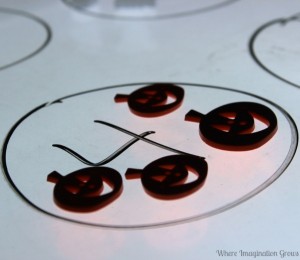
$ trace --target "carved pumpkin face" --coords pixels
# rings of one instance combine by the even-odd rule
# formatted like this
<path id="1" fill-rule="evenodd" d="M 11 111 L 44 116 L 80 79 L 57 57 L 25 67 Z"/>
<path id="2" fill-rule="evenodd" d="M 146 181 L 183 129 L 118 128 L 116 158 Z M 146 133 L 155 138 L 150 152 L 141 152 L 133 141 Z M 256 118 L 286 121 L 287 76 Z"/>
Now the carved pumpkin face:
<path id="1" fill-rule="evenodd" d="M 143 187 L 151 196 L 163 199 L 172 199 L 181 198 L 197 191 L 203 185 L 207 175 L 208 166 L 204 159 L 196 156 L 182 155 L 174 155 L 163 157 L 150 163 L 139 173 Z M 137 170 L 128 169 L 125 174 L 126 178 L 130 179 L 132 175 L 136 178 Z M 191 173 L 195 174 L 197 178 L 192 181 L 186 181 Z"/>
<path id="2" fill-rule="evenodd" d="M 122 188 L 122 178 L 118 172 L 108 167 L 89 167 L 71 173 L 65 176 L 62 176 L 55 171 L 48 175 L 47 180 L 56 183 L 54 190 L 54 199 L 58 206 L 65 209 L 78 212 L 88 212 L 98 210 L 113 201 L 121 194 Z M 104 189 L 104 182 L 110 186 L 111 190 L 102 194 Z"/>
<path id="3" fill-rule="evenodd" d="M 259 97 L 240 91 L 218 87 L 180 83 L 137 83 L 106 87 L 70 95 L 39 106 L 20 119 L 12 129 L 7 138 L 3 150 L 4 166 L 7 176 L 20 195 L 32 206 L 52 216 L 86 224 L 114 227 L 146 227 L 182 222 L 187 220 L 210 216 L 239 204 L 265 188 L 281 175 L 293 157 L 297 144 L 296 128 L 290 116 L 281 108 L 275 104 Z M 208 140 L 211 129 L 215 131 L 213 136 L 222 136 L 221 140 L 233 134 L 253 137 L 263 129 L 268 129 L 263 138 L 264 143 L 255 149 L 235 151 L 219 149 L 199 137 L 199 131 Z M 148 106 L 162 109 L 169 104 L 177 104 L 172 109 L 157 116 L 140 116 L 133 112 L 128 97 L 127 103 L 114 102 L 117 94 L 136 95 L 136 93 L 146 94 L 146 99 L 132 99 Z M 206 119 L 201 119 L 198 128 L 195 124 L 185 121 L 185 115 L 191 110 L 206 113 Z M 126 179 L 127 169 L 141 169 L 138 176 L 142 181 Z M 153 84 L 163 86 L 160 90 L 152 92 Z M 184 91 L 184 96 L 175 94 L 170 89 Z M 231 122 L 222 126 L 219 119 L 225 119 Z M 51 175 L 52 171 L 60 172 L 59 176 Z M 274 115 L 277 120 L 277 131 L 275 131 Z M 47 178 L 56 184 L 47 183 Z M 199 158 L 196 161 L 186 158 Z M 109 199 L 101 201 L 106 195 Z"/>
<path id="4" fill-rule="evenodd" d="M 245 150 L 255 149 L 265 144 L 269 140 L 271 139 L 277 130 L 277 119 L 274 113 L 267 107 L 258 103 L 248 102 L 237 102 L 221 106 L 211 111 L 207 115 L 202 115 L 192 110 L 186 115 L 186 120 L 199 121 L 199 129 L 201 138 L 208 144 L 214 147 L 226 150 L 247 151 Z M 264 124 L 264 128 L 257 130 L 256 121 L 259 121 Z"/>

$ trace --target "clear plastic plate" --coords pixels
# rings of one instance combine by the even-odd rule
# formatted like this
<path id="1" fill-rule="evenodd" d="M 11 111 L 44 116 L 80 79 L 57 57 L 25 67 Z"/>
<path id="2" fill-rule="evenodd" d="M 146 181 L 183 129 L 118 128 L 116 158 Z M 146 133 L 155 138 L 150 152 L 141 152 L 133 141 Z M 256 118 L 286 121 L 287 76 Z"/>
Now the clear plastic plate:
<path id="1" fill-rule="evenodd" d="M 218 8 L 220 8 L 237 1 L 238 0 L 197 0 L 199 1 L 189 0 L 184 1 L 180 0 L 107 0 L 63 0 L 64 3 L 80 11 L 90 15 L 103 17 L 118 18 L 148 19 L 187 15 L 208 11 Z"/>
<path id="2" fill-rule="evenodd" d="M 110 228 L 140 228 L 164 226 L 209 217 L 234 207 L 256 195 L 274 182 L 286 170 L 294 155 L 298 142 L 298 133 L 293 120 L 286 111 L 274 103 L 256 95 L 226 88 L 196 84 L 172 83 L 185 91 L 181 103 L 166 113 L 160 113 L 151 116 L 137 115 L 126 100 L 126 96 L 151 84 L 152 83 L 135 83 L 96 89 L 63 97 L 35 108 L 18 121 L 7 136 L 3 149 L 3 166 L 7 177 L 13 188 L 27 203 L 40 211 L 52 216 L 74 222 Z M 277 130 L 266 142 L 250 149 L 241 147 L 238 151 L 227 147 L 221 149 L 204 141 L 198 127 L 205 121 L 194 122 L 185 119 L 190 110 L 198 111 L 204 116 L 219 107 L 237 102 L 248 102 L 258 104 L 271 110 L 276 118 Z M 122 188 L 111 202 L 97 210 L 82 212 L 68 210 L 56 203 L 53 192 L 60 178 L 78 170 L 93 167 L 84 163 L 84 159 L 93 163 L 103 161 L 131 140 L 136 140 L 123 151 L 97 167 L 108 167 L 119 173 L 122 180 Z M 151 196 L 141 181 L 141 173 L 147 165 L 163 157 L 188 154 L 206 158 L 199 160 L 199 164 L 207 163 L 208 168 L 206 178 L 197 189 L 184 196 Z M 259 117 L 254 119 L 254 127 L 251 131 L 255 133 L 269 127 Z M 138 174 L 133 178 L 126 178 L 125 174 L 128 169 L 136 169 Z M 185 183 L 193 182 L 198 176 L 189 171 Z M 167 94 L 167 104 L 175 102 L 179 96 Z M 71 149 L 82 157 L 77 157 L 58 147 Z M 103 194 L 111 192 L 111 185 L 105 184 Z M 123 95 L 123 102 L 115 99 L 116 95 Z M 54 171 L 59 174 L 51 180 L 51 175 Z M 201 174 L 205 174 L 202 167 Z M 231 114 L 227 117 L 235 117 Z"/>

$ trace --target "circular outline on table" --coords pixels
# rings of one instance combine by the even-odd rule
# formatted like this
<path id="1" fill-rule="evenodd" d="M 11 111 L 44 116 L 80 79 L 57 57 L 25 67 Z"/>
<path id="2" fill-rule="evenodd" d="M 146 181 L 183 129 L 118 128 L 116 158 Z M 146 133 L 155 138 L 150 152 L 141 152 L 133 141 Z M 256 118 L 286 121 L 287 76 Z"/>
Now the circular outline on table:
<path id="1" fill-rule="evenodd" d="M 9 142 L 14 132 L 21 123 L 31 115 L 41 109 L 56 103 L 61 103 L 66 99 L 81 95 L 88 94 L 94 92 L 123 87 L 129 87 L 141 85 L 153 84 L 158 82 L 142 82 L 143 83 L 133 83 L 109 86 L 85 91 L 69 95 L 41 105 L 35 108 L 26 114 L 15 123 L 6 136 L 2 149 L 2 167 L 4 171 L 4 174 L 10 185 L 13 189 L 24 201 L 37 210 L 55 218 L 74 223 L 97 227 L 113 229 L 142 229 L 164 227 L 173 225 L 186 223 L 210 217 L 221 213 L 241 204 L 259 193 L 272 184 L 275 180 L 279 178 L 291 162 L 297 150 L 298 144 L 298 130 L 295 122 L 291 116 L 282 108 L 278 105 L 264 98 L 254 94 L 240 90 L 223 87 L 188 83 L 168 82 L 159 82 L 160 83 L 168 83 L 192 87 L 209 88 L 232 92 L 235 92 L 253 97 L 268 103 L 275 107 L 286 117 L 291 129 L 291 146 L 284 161 L 272 176 L 256 188 L 240 198 L 221 207 L 201 214 L 174 220 L 162 222 L 136 225 L 114 225 L 90 223 L 60 216 L 45 210 L 36 205 L 32 202 L 24 195 L 22 193 L 14 183 L 9 173 L 6 161 L 6 153 Z"/>
<path id="2" fill-rule="evenodd" d="M 256 40 L 260 33 L 272 26 L 276 24 L 280 24 L 284 25 L 289 22 L 300 19 L 300 15 L 296 14 L 288 18 L 284 18 L 276 19 L 264 24 L 261 26 L 254 32 L 249 41 L 249 48 L 250 54 L 256 63 L 264 70 L 276 78 L 286 83 L 295 87 L 300 88 L 300 85 L 298 85 L 282 77 L 274 72 L 262 63 L 256 54 L 254 46 Z"/>
<path id="3" fill-rule="evenodd" d="M 10 14 L 22 16 L 32 20 L 36 22 L 42 26 L 45 29 L 46 33 L 46 37 L 42 44 L 34 51 L 25 56 L 24 57 L 14 61 L 2 66 L 0 66 L 0 71 L 9 68 L 22 62 L 34 56 L 43 50 L 49 43 L 52 37 L 52 32 L 50 26 L 44 21 L 40 18 L 29 13 L 19 10 L 12 9 L 8 8 L 0 7 L 0 13 Z"/>
<path id="4" fill-rule="evenodd" d="M 79 7 L 80 6 L 75 6 L 69 3 L 65 0 L 61 0 L 62 2 L 73 9 L 74 9 L 84 14 L 95 17 L 112 19 L 133 20 L 150 20 L 163 19 L 179 17 L 198 14 L 198 13 L 202 13 L 229 5 L 240 0 L 223 0 L 223 2 L 207 7 L 202 8 L 194 10 L 182 12 L 178 12 L 173 14 L 158 15 L 154 16 L 139 17 L 135 17 L 120 15 L 107 14 L 103 13 L 104 14 L 85 10 L 84 9 Z"/>

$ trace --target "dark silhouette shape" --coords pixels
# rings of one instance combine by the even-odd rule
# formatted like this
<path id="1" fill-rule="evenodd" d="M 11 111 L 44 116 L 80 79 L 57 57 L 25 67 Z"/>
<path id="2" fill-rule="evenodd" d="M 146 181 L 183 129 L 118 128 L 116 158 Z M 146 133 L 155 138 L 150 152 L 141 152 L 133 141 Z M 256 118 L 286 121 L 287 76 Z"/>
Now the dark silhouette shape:
<path id="1" fill-rule="evenodd" d="M 238 102 L 225 105 L 217 108 L 213 110 L 206 115 L 204 115 L 193 110 L 189 111 L 185 116 L 185 120 L 190 121 L 199 122 L 199 130 L 201 138 L 208 144 L 219 149 L 241 151 L 255 149 L 261 146 L 271 139 L 277 130 L 277 119 L 272 110 L 265 106 L 257 103 L 247 102 Z M 254 119 L 257 119 L 267 125 L 265 129 L 255 132 L 255 123 Z"/>

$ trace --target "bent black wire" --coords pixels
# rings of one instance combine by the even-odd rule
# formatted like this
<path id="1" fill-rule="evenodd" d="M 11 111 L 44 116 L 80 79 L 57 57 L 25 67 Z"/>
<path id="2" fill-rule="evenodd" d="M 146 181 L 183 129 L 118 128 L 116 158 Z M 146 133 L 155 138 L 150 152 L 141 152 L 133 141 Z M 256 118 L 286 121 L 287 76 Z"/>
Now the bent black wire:
<path id="1" fill-rule="evenodd" d="M 172 148 L 156 142 L 140 136 L 125 129 L 110 123 L 104 121 L 98 120 L 96 120 L 93 122 L 103 124 L 115 129 L 132 136 L 150 144 L 161 148 L 175 153 L 186 155 L 196 156 L 202 159 L 206 159 L 205 158 L 200 156 L 188 153 Z"/>
<path id="2" fill-rule="evenodd" d="M 101 161 L 97 163 L 94 163 L 88 160 L 73 150 L 65 146 L 57 144 L 53 144 L 52 146 L 61 149 L 70 154 L 76 158 L 80 161 L 90 166 L 99 166 L 104 165 L 116 158 L 118 156 L 126 150 L 132 145 L 136 142 L 140 140 L 139 138 L 135 137 L 126 143 L 121 147 L 113 153 L 106 158 Z M 153 131 L 148 131 L 138 135 L 140 137 L 144 137 L 153 133 L 156 133 Z"/>

